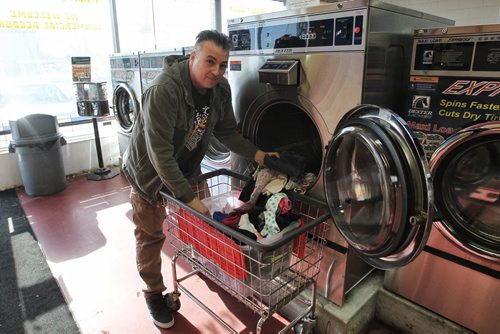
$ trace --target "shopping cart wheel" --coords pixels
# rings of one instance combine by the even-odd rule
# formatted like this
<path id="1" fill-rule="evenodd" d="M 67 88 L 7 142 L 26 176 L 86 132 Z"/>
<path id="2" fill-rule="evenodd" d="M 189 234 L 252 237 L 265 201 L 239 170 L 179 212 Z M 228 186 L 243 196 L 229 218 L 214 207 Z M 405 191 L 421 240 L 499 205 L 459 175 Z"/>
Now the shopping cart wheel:
<path id="1" fill-rule="evenodd" d="M 312 319 L 304 319 L 306 320 L 297 323 L 294 327 L 294 332 L 298 334 L 314 334 L 315 332 L 314 328 L 316 323 L 316 321 Z"/>
<path id="2" fill-rule="evenodd" d="M 180 294 L 181 293 L 175 292 L 171 292 L 164 295 L 164 300 L 166 304 L 168 309 L 172 312 L 176 312 L 180 309 L 181 305 L 180 298 L 179 300 Z"/>

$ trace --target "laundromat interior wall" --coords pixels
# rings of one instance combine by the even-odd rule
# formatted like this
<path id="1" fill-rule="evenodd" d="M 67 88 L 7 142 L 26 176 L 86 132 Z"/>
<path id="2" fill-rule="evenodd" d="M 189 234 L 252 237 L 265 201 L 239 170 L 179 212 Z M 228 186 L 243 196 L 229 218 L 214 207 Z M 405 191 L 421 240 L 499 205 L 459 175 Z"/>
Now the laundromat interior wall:
<path id="1" fill-rule="evenodd" d="M 500 0 L 386 0 L 384 2 L 425 12 L 431 14 L 448 18 L 454 20 L 456 25 L 470 25 L 500 23 Z M 73 174 L 98 167 L 97 157 L 95 149 L 95 143 L 91 137 L 84 140 L 71 140 L 63 147 L 62 151 L 66 174 Z M 104 162 L 108 166 L 113 165 L 117 166 L 120 159 L 115 125 L 113 121 L 100 124 L 100 136 Z M 22 181 L 17 161 L 16 155 L 2 150 L 0 157 L 0 190 L 7 189 L 22 185 Z M 9 48 L 24 48 L 25 46 L 22 42 L 17 45 L 10 45 Z M 321 1 L 325 2 L 337 2 L 335 1 Z"/>
<path id="2" fill-rule="evenodd" d="M 384 0 L 384 2 L 408 8 L 417 10 L 435 15 L 445 17 L 454 20 L 456 26 L 500 23 L 500 0 L 413 0 Z"/>

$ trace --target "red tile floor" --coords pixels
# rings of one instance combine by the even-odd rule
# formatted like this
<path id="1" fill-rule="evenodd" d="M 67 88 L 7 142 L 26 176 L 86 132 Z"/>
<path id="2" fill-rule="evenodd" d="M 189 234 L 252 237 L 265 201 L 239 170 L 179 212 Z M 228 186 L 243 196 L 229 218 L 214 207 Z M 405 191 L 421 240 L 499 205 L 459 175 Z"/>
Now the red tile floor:
<path id="1" fill-rule="evenodd" d="M 128 201 L 130 186 L 122 174 L 112 179 L 99 181 L 90 181 L 84 176 L 69 179 L 66 190 L 50 196 L 30 197 L 19 188 L 18 196 L 53 274 L 59 284 L 82 333 L 88 334 L 121 333 L 179 333 L 186 334 L 227 333 L 225 329 L 187 296 L 181 296 L 182 307 L 175 317 L 176 325 L 168 330 L 161 330 L 151 322 L 140 288 L 141 284 L 135 266 L 134 226 L 131 220 L 131 207 Z M 258 316 L 215 285 L 201 276 L 194 276 L 183 283 L 191 292 L 201 299 L 239 333 L 255 333 Z M 170 260 L 174 253 L 166 242 L 162 252 L 164 278 L 171 289 L 172 283 Z M 285 326 L 286 320 L 276 314 L 263 325 L 263 333 L 276 333 Z M 366 333 L 395 333 L 375 322 Z M 191 269 L 179 260 L 179 277 Z"/>
<path id="2" fill-rule="evenodd" d="M 131 220 L 131 207 L 128 200 L 130 187 L 122 174 L 110 180 L 90 181 L 83 177 L 70 179 L 65 190 L 54 195 L 41 197 L 30 197 L 21 190 L 17 191 L 19 198 L 53 274 L 59 284 L 82 333 L 170 333 L 194 334 L 199 333 L 223 333 L 228 332 L 187 296 L 181 296 L 182 307 L 175 317 L 176 323 L 174 327 L 168 330 L 160 330 L 151 321 L 140 289 L 141 285 L 135 266 L 134 226 Z M 239 333 L 255 333 L 255 327 L 259 317 L 209 281 L 201 277 L 195 276 L 184 283 L 195 295 L 199 297 Z M 173 254 L 167 241 L 163 249 L 163 274 L 168 286 L 172 287 L 170 260 Z M 275 333 L 284 327 L 285 320 L 277 315 L 264 323 L 263 333 Z M 187 272 L 190 268 L 180 261 L 179 276 Z"/>

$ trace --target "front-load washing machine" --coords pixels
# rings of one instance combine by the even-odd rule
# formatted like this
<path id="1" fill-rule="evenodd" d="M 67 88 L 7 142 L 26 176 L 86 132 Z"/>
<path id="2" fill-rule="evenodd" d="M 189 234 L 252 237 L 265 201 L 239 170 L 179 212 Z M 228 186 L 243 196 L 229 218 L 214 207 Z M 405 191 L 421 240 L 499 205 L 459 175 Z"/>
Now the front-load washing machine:
<path id="1" fill-rule="evenodd" d="M 142 93 L 140 71 L 140 63 L 138 53 L 123 53 L 121 54 L 115 54 L 110 56 L 111 79 L 113 92 L 113 108 L 118 128 L 117 132 L 120 156 L 122 156 L 129 144 L 129 140 L 137 113 L 140 112 L 140 101 Z"/>
<path id="2" fill-rule="evenodd" d="M 152 80 L 156 78 L 162 71 L 164 58 L 168 56 L 183 56 L 184 54 L 182 48 L 174 48 L 170 49 L 160 50 L 147 51 L 139 52 L 140 63 L 141 83 L 142 91 L 146 90 Z"/>
<path id="3" fill-rule="evenodd" d="M 404 103 L 404 86 L 408 74 L 414 29 L 419 27 L 452 25 L 452 21 L 376 1 L 356 0 L 228 20 L 228 34 L 234 45 L 230 54 L 228 78 L 233 91 L 233 105 L 242 133 L 264 151 L 293 151 L 304 157 L 307 162 L 305 170 L 318 176 L 306 194 L 321 200 L 330 200 L 333 208 L 343 210 L 332 219 L 341 230 L 332 225 L 330 230 L 321 273 L 317 280 L 319 293 L 340 306 L 346 294 L 375 267 L 387 268 L 408 263 L 417 255 L 428 233 L 428 175 L 410 131 L 401 119 L 387 108 L 401 113 Z M 232 169 L 241 173 L 252 173 L 253 163 L 233 154 L 231 160 Z M 337 153 L 328 153 L 327 147 L 336 147 Z M 361 104 L 371 104 L 353 110 Z"/>
<path id="4" fill-rule="evenodd" d="M 436 211 L 434 227 L 423 253 L 408 266 L 387 272 L 384 284 L 386 288 L 475 332 L 482 333 L 498 333 L 500 329 L 498 318 L 500 307 L 500 104 L 500 24 L 440 29 L 423 29 L 415 31 L 406 121 L 413 128 L 425 149 L 433 179 Z"/>

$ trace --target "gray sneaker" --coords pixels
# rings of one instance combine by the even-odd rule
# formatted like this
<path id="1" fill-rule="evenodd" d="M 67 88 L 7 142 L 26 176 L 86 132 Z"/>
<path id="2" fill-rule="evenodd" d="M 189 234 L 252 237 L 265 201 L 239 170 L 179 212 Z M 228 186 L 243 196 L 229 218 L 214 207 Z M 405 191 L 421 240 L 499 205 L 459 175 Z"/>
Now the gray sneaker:
<path id="1" fill-rule="evenodd" d="M 175 313 L 180 309 L 181 305 L 179 297 L 180 297 L 180 293 L 178 292 L 172 292 L 165 294 L 163 297 L 167 307 L 172 313 Z"/>
<path id="2" fill-rule="evenodd" d="M 161 328 L 171 328 L 175 323 L 175 321 L 171 311 L 167 307 L 163 297 L 162 293 L 157 293 L 146 297 L 146 303 L 152 317 L 154 324 Z"/>

